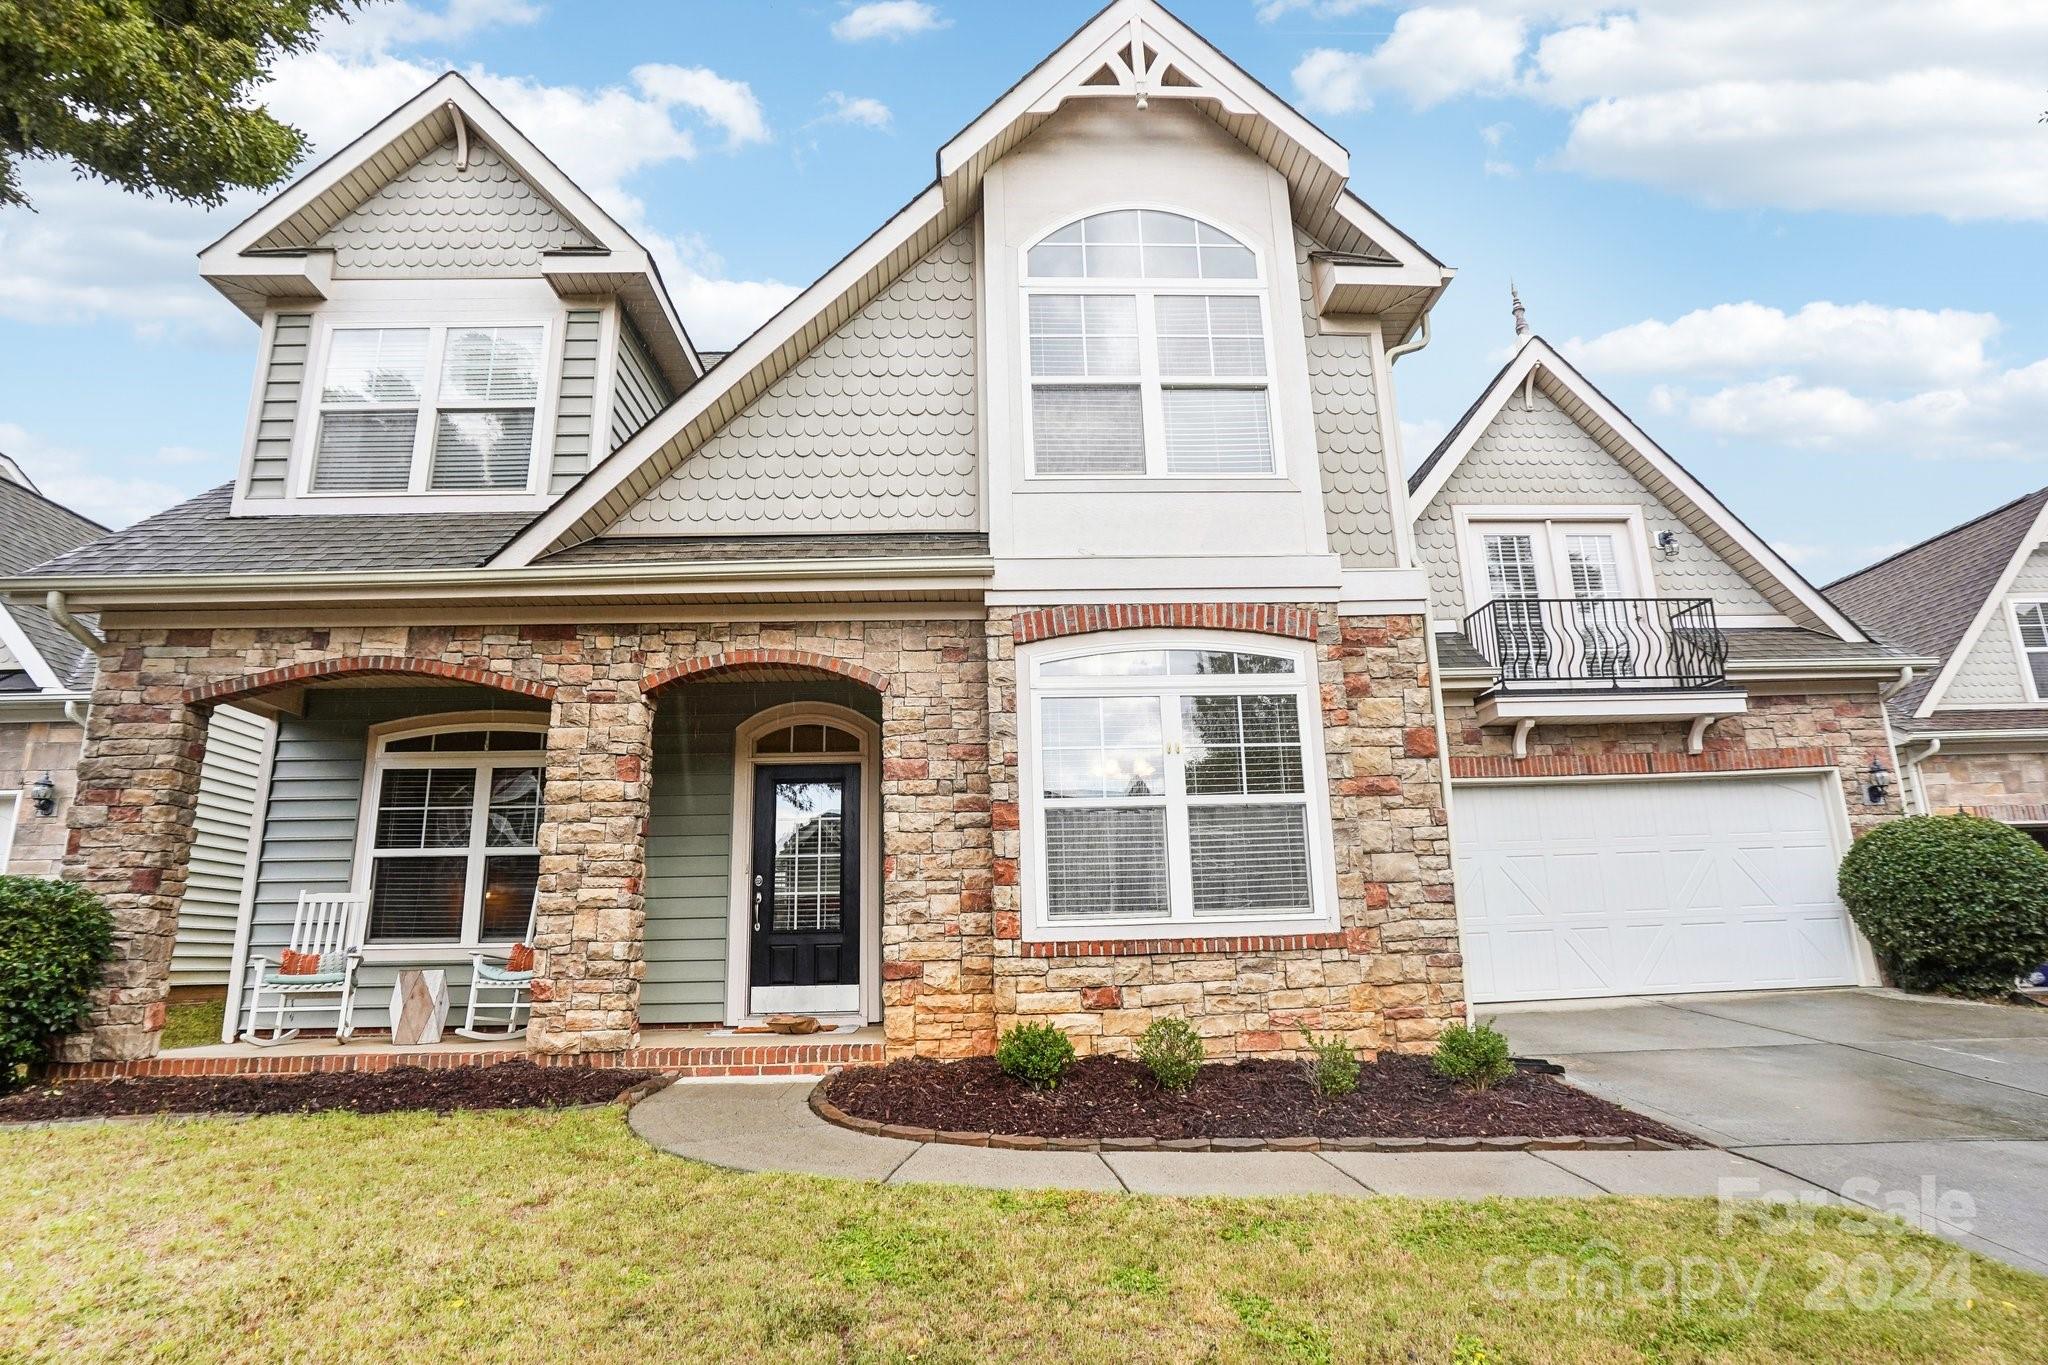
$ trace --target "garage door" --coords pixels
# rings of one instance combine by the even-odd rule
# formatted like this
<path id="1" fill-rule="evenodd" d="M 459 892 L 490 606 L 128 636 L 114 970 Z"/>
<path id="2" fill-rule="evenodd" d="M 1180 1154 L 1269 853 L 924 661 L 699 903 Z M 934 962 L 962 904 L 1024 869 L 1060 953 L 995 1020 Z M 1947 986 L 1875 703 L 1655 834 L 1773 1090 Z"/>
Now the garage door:
<path id="1" fill-rule="evenodd" d="M 1653 781 L 1458 785 L 1453 808 L 1461 925 L 1467 959 L 1468 990 L 1475 1001 L 1494 1001 L 1856 984 L 1856 956 L 1846 912 L 1834 893 L 1838 852 L 1830 810 L 1839 811 L 1839 787 L 1827 775 Z"/>

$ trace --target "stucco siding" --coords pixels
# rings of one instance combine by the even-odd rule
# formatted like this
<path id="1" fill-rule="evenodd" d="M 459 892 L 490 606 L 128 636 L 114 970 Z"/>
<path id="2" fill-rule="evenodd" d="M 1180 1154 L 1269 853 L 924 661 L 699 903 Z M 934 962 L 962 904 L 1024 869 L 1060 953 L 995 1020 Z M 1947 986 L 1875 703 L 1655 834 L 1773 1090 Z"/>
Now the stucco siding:
<path id="1" fill-rule="evenodd" d="M 572 310 L 566 315 L 562 364 L 550 474 L 550 493 L 561 493 L 583 475 L 591 465 L 593 432 L 595 427 L 596 387 L 601 336 L 601 313 L 596 310 Z"/>
<path id="2" fill-rule="evenodd" d="M 979 477 L 977 470 L 973 237 L 965 229 L 957 232 L 817 347 L 606 531 L 608 535 L 741 534 L 977 529 Z"/>
<path id="3" fill-rule="evenodd" d="M 283 498 L 286 494 L 294 430 L 309 358 L 311 315 L 294 313 L 276 316 L 256 417 L 253 454 L 246 496 L 250 498 Z"/>
<path id="4" fill-rule="evenodd" d="M 1644 508 L 1645 529 L 1652 543 L 1665 530 L 1677 535 L 1677 557 L 1651 556 L 1655 593 L 1668 597 L 1711 598 L 1725 615 L 1776 615 L 1778 610 L 1734 566 L 1703 544 L 1690 528 L 1539 389 L 1532 409 L 1524 409 L 1520 393 L 1510 398 L 1419 518 L 1415 527 L 1416 554 L 1428 577 L 1438 617 L 1462 616 L 1479 605 L 1465 602 L 1453 510 L 1455 506 L 1634 505 Z"/>
<path id="5" fill-rule="evenodd" d="M 613 402 L 610 416 L 609 449 L 617 448 L 649 421 L 674 397 L 648 353 L 644 341 L 629 319 L 622 317 L 616 349 Z"/>
<path id="6" fill-rule="evenodd" d="M 180 906 L 170 973 L 171 986 L 226 986 L 244 884 L 272 725 L 268 721 L 232 707 L 219 707 L 210 718 L 195 815 L 195 831 L 184 898 Z"/>
<path id="7" fill-rule="evenodd" d="M 324 234 L 320 245 L 333 248 L 336 278 L 414 277 L 444 275 L 515 277 L 538 275 L 545 251 L 592 245 L 580 231 L 485 144 L 471 141 L 467 170 L 458 170 L 454 143 L 444 143 L 395 177 Z"/>
<path id="8" fill-rule="evenodd" d="M 1295 246 L 1307 364 L 1330 547 L 1349 568 L 1392 567 L 1397 559 L 1385 453 L 1368 337 L 1324 333 L 1315 305 L 1309 253 L 1317 248 L 1307 236 L 1297 232 Z"/>
<path id="9" fill-rule="evenodd" d="M 301 891 L 340 893 L 350 891 L 370 726 L 385 721 L 450 712 L 507 707 L 508 693 L 486 689 L 447 688 L 393 689 L 312 693 L 305 716 L 280 721 L 259 859 L 249 949 L 275 959 L 287 942 Z M 357 1026 L 368 1029 L 388 1028 L 388 993 L 396 968 L 366 965 L 358 976 Z M 453 1008 L 460 1011 L 466 999 L 468 966 L 448 965 Z"/>

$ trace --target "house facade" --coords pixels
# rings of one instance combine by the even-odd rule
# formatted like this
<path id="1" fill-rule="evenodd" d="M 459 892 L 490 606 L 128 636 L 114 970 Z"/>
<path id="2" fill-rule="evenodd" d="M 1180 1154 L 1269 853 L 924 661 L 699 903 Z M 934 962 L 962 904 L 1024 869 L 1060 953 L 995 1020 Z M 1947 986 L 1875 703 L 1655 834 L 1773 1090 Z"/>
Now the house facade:
<path id="1" fill-rule="evenodd" d="M 1890 699 L 1908 802 L 1917 814 L 1968 812 L 2002 821 L 2048 840 L 2048 490 L 2038 490 L 1840 580 L 1828 592 L 1891 641 L 1930 659 L 1929 666 Z"/>
<path id="2" fill-rule="evenodd" d="M 121 951 L 70 1058 L 134 1058 L 154 1051 L 207 731 L 227 705 L 275 725 L 236 955 L 281 945 L 303 891 L 367 896 L 366 981 L 409 964 L 448 965 L 459 995 L 471 953 L 529 940 L 539 952 L 529 1048 L 551 1056 L 627 1049 L 647 1026 L 737 1024 L 783 1010 L 881 1024 L 891 1056 L 980 1054 L 1017 1019 L 1052 1021 L 1085 1050 L 1126 1050 L 1154 1017 L 1187 1016 L 1223 1058 L 1295 1050 L 1306 1027 L 1373 1049 L 1424 1049 L 1480 983 L 1484 999 L 1864 980 L 1870 968 L 1832 895 L 1832 863 L 1854 830 L 1899 809 L 1863 779 L 1896 768 L 1879 693 L 1911 664 L 1830 605 L 1541 342 L 1530 338 L 1441 450 L 1409 472 L 1395 422 L 1393 362 L 1421 346 L 1450 271 L 1353 193 L 1345 151 L 1151 0 L 1116 0 L 939 151 L 937 180 L 739 347 L 706 367 L 641 246 L 458 76 L 446 76 L 201 254 L 202 273 L 263 329 L 242 468 L 235 482 L 0 586 L 98 613 L 101 664 L 66 869 L 115 907 Z"/>

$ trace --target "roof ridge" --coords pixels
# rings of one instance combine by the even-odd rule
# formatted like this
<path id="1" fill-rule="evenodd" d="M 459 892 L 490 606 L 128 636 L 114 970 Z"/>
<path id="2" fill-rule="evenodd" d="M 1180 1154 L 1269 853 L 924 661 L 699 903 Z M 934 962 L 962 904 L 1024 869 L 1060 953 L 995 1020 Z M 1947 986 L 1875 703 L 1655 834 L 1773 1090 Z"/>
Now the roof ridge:
<path id="1" fill-rule="evenodd" d="M 1902 558 L 2005 513 L 2030 500 L 2048 496 L 2048 487 L 2042 487 L 2014 498 L 2003 504 L 1914 543 L 1828 583 L 1822 588 L 1823 592 L 1830 591 Z"/>

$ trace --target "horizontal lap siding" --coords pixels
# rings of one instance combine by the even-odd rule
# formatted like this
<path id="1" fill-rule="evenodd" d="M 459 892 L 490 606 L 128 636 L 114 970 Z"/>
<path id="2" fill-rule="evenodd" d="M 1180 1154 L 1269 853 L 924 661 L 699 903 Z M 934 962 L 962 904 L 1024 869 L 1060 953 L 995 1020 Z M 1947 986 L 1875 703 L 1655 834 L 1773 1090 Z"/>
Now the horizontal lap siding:
<path id="1" fill-rule="evenodd" d="M 286 496 L 288 471 L 295 424 L 309 357 L 311 318 L 307 313 L 277 315 L 259 405 L 247 496 L 251 498 L 280 498 Z"/>
<path id="2" fill-rule="evenodd" d="M 266 955 L 273 962 L 288 940 L 301 891 L 344 893 L 350 890 L 370 726 L 387 721 L 452 712 L 494 709 L 520 715 L 533 715 L 532 709 L 507 706 L 508 694 L 481 688 L 411 688 L 312 693 L 305 717 L 287 717 L 280 723 L 257 877 L 249 951 Z M 397 967 L 373 966 L 360 971 L 356 1023 L 363 1029 L 388 1028 L 388 995 Z M 467 964 L 448 966 L 453 1015 L 464 1007 L 469 969 Z"/>
<path id="3" fill-rule="evenodd" d="M 210 719 L 195 820 L 195 831 L 185 895 L 181 903 L 170 977 L 172 986 L 226 986 L 245 879 L 271 726 L 259 717 L 231 707 L 219 707 Z"/>
<path id="4" fill-rule="evenodd" d="M 615 359 L 614 398 L 610 419 L 610 449 L 622 445 L 671 401 L 673 394 L 655 366 L 633 324 L 622 314 Z"/>
<path id="5" fill-rule="evenodd" d="M 573 310 L 567 314 L 549 492 L 558 494 L 576 482 L 591 466 L 595 397 L 602 315 L 596 310 Z"/>
<path id="6" fill-rule="evenodd" d="M 724 1019 L 730 885 L 735 731 L 742 722 L 768 708 L 796 701 L 823 701 L 878 716 L 873 694 L 855 684 L 683 684 L 663 696 L 657 711 L 654 768 L 647 854 L 645 976 L 642 991 L 643 1025 L 714 1023 Z"/>

